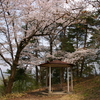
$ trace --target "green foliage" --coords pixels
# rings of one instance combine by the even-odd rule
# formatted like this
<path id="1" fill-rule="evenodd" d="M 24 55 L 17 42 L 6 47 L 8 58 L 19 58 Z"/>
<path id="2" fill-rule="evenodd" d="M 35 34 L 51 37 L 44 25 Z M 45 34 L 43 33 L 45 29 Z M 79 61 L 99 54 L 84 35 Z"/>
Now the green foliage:
<path id="1" fill-rule="evenodd" d="M 3 93 L 4 95 L 4 92 L 5 88 L 3 84 L 1 85 L 0 86 L 0 97 Z"/>
<path id="2" fill-rule="evenodd" d="M 84 66 L 83 75 L 86 77 L 88 77 L 92 75 L 93 74 L 94 66 L 92 65 L 86 66 L 88 65 Z"/>
<path id="3" fill-rule="evenodd" d="M 27 77 L 27 78 L 23 80 L 19 80 L 15 81 L 13 87 L 12 91 L 15 92 L 20 92 L 34 89 L 36 88 L 35 84 L 35 80 L 33 78 L 29 77 Z"/>
<path id="4" fill-rule="evenodd" d="M 52 84 L 56 84 L 60 83 L 60 68 L 52 68 L 53 73 L 52 76 Z"/>
<path id="5" fill-rule="evenodd" d="M 25 72 L 25 69 L 21 68 L 18 68 L 16 72 L 15 79 L 15 81 L 20 80 L 24 81 L 24 80 L 28 78 L 28 76 Z"/>
<path id="6" fill-rule="evenodd" d="M 68 35 L 68 37 L 62 36 L 60 36 L 61 45 L 60 46 L 61 50 L 69 52 L 74 52 L 75 50 L 73 44 L 73 40 L 72 42 L 73 35 Z"/>
<path id="7" fill-rule="evenodd" d="M 95 28 L 100 26 L 100 21 L 98 17 L 100 17 L 97 15 L 99 14 L 95 12 L 92 16 L 92 13 L 91 16 L 86 17 L 82 16 L 82 18 L 80 19 L 85 21 L 85 23 L 79 23 L 71 25 L 67 28 L 68 36 L 66 37 L 69 37 L 70 41 L 67 40 L 67 42 L 73 43 L 76 48 L 81 48 L 83 47 L 93 49 L 91 48 L 95 49 L 93 48 L 99 48 L 100 46 L 99 38 L 100 39 L 98 28 Z M 85 59 L 83 63 L 83 65 L 81 61 L 77 63 L 77 67 L 76 65 L 75 70 L 77 70 L 76 73 L 76 75 L 80 75 L 81 72 L 83 76 L 88 76 L 92 74 L 96 74 L 92 72 L 96 69 L 94 69 L 94 65 L 88 67 L 87 64 L 89 65 L 93 63 L 91 62 L 97 62 L 100 58 L 100 56 L 98 56 L 98 58 L 94 60 L 89 60 L 91 59 L 85 58 Z M 67 45 L 70 49 L 71 48 L 67 43 L 66 47 Z M 74 35 L 72 36 L 69 35 Z M 71 41 L 72 40 L 74 41 Z"/>
<path id="8" fill-rule="evenodd" d="M 12 92 L 20 92 L 30 90 L 37 88 L 37 86 L 35 86 L 35 78 L 34 80 L 33 75 L 30 74 L 32 73 L 26 73 L 26 69 L 24 68 L 17 68 L 17 69 L 14 81 Z M 8 69 L 8 73 L 11 73 L 10 69 L 9 71 Z"/>

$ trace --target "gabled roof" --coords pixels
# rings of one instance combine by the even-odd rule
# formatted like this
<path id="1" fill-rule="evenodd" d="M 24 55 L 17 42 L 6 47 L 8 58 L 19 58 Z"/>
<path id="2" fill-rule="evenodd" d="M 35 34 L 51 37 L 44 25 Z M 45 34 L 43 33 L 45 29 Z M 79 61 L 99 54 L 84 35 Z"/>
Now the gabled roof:
<path id="1" fill-rule="evenodd" d="M 44 63 L 37 66 L 44 67 L 73 67 L 75 65 L 71 64 L 58 60 L 54 60 L 52 61 L 49 62 L 48 60 L 46 63 Z"/>

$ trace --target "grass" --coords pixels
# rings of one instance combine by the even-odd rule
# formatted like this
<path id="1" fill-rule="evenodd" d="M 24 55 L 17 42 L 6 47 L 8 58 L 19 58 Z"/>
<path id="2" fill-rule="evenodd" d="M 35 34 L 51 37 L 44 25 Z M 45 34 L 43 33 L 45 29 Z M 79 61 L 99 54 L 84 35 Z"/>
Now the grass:
<path id="1" fill-rule="evenodd" d="M 81 96 L 82 97 L 82 99 L 79 99 L 79 100 L 100 100 L 100 76 L 96 76 L 96 77 L 90 77 L 91 78 L 85 79 L 83 82 L 81 82 L 75 85 L 74 89 L 75 91 L 74 91 L 76 95 Z M 78 100 L 78 99 L 77 100 Z"/>
<path id="2" fill-rule="evenodd" d="M 4 96 L 2 96 L 1 95 L 0 100 L 6 100 L 18 98 L 22 97 L 24 94 L 25 93 L 11 93 L 13 94 L 8 94 Z"/>
<path id="3" fill-rule="evenodd" d="M 3 83 L 1 77 L 0 80 L 0 85 L 4 84 Z"/>
<path id="4" fill-rule="evenodd" d="M 0 97 L 4 92 L 4 88 L 3 83 L 0 77 Z"/>

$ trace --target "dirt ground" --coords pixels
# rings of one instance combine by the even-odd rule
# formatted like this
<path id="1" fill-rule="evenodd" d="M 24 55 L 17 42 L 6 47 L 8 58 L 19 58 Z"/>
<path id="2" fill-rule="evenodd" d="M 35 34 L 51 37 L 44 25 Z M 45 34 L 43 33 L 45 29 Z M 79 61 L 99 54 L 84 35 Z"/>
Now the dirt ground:
<path id="1" fill-rule="evenodd" d="M 44 94 L 43 92 L 37 91 L 35 92 L 29 92 L 21 97 L 15 98 L 11 98 L 6 100 L 62 100 L 61 98 L 66 95 L 68 94 L 50 94 L 46 93 Z M 68 100 L 66 99 L 65 99 L 64 100 Z"/>

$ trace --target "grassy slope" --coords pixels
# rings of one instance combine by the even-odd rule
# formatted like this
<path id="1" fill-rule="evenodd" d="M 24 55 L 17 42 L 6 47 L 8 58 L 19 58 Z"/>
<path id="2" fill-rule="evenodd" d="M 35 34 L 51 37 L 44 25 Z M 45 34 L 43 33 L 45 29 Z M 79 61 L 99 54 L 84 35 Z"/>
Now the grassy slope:
<path id="1" fill-rule="evenodd" d="M 74 86 L 74 93 L 72 94 L 67 95 L 62 97 L 61 100 L 100 100 L 100 76 L 95 76 L 97 77 L 93 77 L 83 80 L 81 80 L 83 81 L 79 83 Z"/>
<path id="2" fill-rule="evenodd" d="M 86 79 L 83 80 L 83 78 L 81 82 L 76 84 L 74 87 L 74 92 L 66 95 L 64 95 L 60 97 L 59 98 L 59 99 L 54 96 L 51 97 L 54 98 L 56 100 L 100 100 L 100 76 L 95 76 L 97 77 L 93 77 Z M 23 99 L 28 100 L 49 100 L 50 99 L 51 100 L 49 96 L 47 97 L 42 98 L 41 96 L 39 99 L 37 95 L 35 99 L 32 99 L 35 97 L 31 97 L 29 98 L 31 99 L 27 98 L 28 99 L 24 98 L 28 95 L 26 93 L 25 96 L 23 98 L 19 96 L 17 95 L 19 94 L 16 94 L 12 96 L 16 97 L 14 98 L 19 97 L 19 100 L 25 100 Z M 18 98 L 16 99 L 10 99 L 13 100 L 18 100 Z M 5 97 L 7 98 L 9 97 Z M 3 98 L 1 99 L 3 100 Z M 6 100 L 8 99 L 4 99 Z"/>

